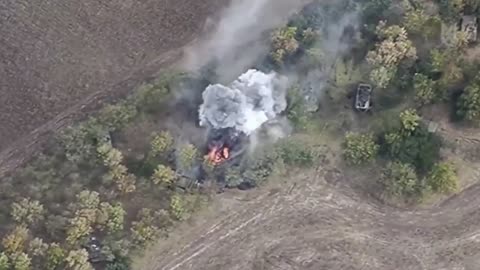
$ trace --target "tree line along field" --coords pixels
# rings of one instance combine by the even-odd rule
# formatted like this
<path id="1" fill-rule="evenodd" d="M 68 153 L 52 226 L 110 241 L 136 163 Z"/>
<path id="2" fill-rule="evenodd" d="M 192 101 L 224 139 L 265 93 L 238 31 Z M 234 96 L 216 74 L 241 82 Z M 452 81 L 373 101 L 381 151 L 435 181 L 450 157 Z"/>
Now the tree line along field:
<path id="1" fill-rule="evenodd" d="M 457 32 L 449 43 L 442 43 L 442 26 L 457 21 L 465 13 L 478 15 L 477 1 L 408 1 L 366 0 L 358 2 L 343 0 L 335 3 L 316 1 L 291 19 L 286 26 L 272 31 L 269 52 L 261 67 L 281 73 L 314 70 L 328 71 L 324 28 L 347 13 L 359 13 L 357 38 L 350 38 L 352 47 L 340 56 L 329 76 L 320 108 L 317 112 L 308 111 L 301 87 L 303 77 L 299 75 L 298 84 L 290 88 L 287 96 L 288 106 L 285 115 L 295 128 L 295 134 L 274 144 L 263 146 L 254 158 L 247 158 L 241 169 L 226 172 L 227 186 L 234 188 L 246 179 L 256 186 L 287 172 L 289 167 L 302 168 L 314 165 L 323 158 L 323 148 L 310 140 L 322 133 L 341 135 L 344 139 L 342 154 L 346 163 L 359 167 L 374 166 L 383 167 L 381 175 L 374 176 L 378 198 L 403 205 L 414 204 L 433 194 L 450 194 L 459 188 L 456 166 L 440 153 L 445 146 L 440 135 L 430 131 L 422 113 L 430 107 L 444 105 L 451 110 L 452 120 L 459 125 L 475 126 L 480 119 L 480 86 L 477 62 L 464 56 L 475 47 L 461 30 Z M 173 225 L 186 219 L 212 195 L 214 187 L 191 192 L 181 192 L 174 186 L 195 166 L 202 166 L 209 179 L 215 179 L 216 168 L 204 160 L 200 142 L 181 139 L 182 133 L 168 124 L 169 118 L 176 120 L 171 103 L 173 92 L 187 82 L 195 81 L 199 91 L 209 83 L 190 74 L 172 72 L 138 88 L 130 98 L 104 108 L 93 117 L 63 131 L 50 141 L 42 154 L 0 182 L 2 246 L 0 256 L 0 269 L 130 269 L 130 257 L 140 254 L 143 249 L 160 237 L 167 237 Z M 373 114 L 353 113 L 348 95 L 359 82 L 370 82 L 375 89 Z M 92 250 L 92 235 L 100 245 L 99 250 Z M 341 116 L 354 114 L 354 122 Z M 345 31 L 346 38 L 353 33 Z"/>

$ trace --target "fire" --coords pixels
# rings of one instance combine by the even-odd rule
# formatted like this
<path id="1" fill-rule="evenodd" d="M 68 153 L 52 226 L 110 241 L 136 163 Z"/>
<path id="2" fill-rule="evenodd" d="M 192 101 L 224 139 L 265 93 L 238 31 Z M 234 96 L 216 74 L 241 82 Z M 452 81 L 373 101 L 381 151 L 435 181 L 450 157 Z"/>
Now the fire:
<path id="1" fill-rule="evenodd" d="M 214 164 L 215 165 L 217 165 L 227 160 L 230 156 L 230 152 L 229 148 L 225 147 L 212 147 L 210 151 L 207 156 L 208 160 Z"/>

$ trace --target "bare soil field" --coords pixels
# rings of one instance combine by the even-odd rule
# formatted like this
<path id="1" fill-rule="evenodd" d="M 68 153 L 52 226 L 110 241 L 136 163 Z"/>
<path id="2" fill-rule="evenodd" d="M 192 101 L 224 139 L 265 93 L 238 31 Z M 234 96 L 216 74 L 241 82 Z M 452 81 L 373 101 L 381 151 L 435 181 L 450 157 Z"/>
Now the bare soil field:
<path id="1" fill-rule="evenodd" d="M 333 155 L 315 170 L 294 172 L 292 179 L 280 179 L 259 190 L 245 193 L 227 193 L 214 202 L 214 206 L 188 224 L 184 225 L 172 238 L 163 241 L 138 262 L 135 269 L 149 270 L 202 269 L 256 270 L 343 269 L 356 269 L 401 270 L 411 269 L 452 270 L 456 269 L 475 270 L 480 263 L 480 230 L 478 226 L 480 215 L 479 163 L 472 160 L 463 149 L 467 147 L 472 149 L 480 146 L 477 140 L 468 140 L 463 137 L 453 136 L 460 139 L 451 142 L 458 151 L 456 157 L 464 161 L 461 179 L 465 189 L 461 192 L 436 204 L 425 205 L 412 209 L 401 209 L 389 206 L 367 195 L 356 183 L 364 181 L 366 176 L 359 177 L 338 165 L 339 159 Z M 453 131 L 442 125 L 440 132 L 446 137 Z"/>
<path id="2" fill-rule="evenodd" d="M 7 0 L 0 2 L 0 165 L 0 174 L 21 163 L 50 132 L 66 125 L 98 107 L 99 103 L 125 95 L 137 85 L 156 74 L 161 68 L 171 65 L 180 58 L 183 46 L 192 41 L 201 31 L 206 18 L 212 15 L 229 1 L 223 0 L 211 0 L 115 1 L 15 1 Z"/>

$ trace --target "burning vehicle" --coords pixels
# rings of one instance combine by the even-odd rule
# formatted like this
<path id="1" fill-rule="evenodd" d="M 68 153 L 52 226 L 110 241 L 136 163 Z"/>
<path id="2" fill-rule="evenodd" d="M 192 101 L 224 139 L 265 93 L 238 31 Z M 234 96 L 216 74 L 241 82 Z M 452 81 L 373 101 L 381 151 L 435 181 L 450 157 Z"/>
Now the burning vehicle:
<path id="1" fill-rule="evenodd" d="M 206 157 L 208 161 L 212 164 L 216 166 L 220 165 L 228 161 L 234 161 L 243 154 L 246 150 L 248 143 L 248 137 L 243 133 L 237 131 L 232 128 L 227 128 L 223 129 L 217 129 L 210 132 L 208 141 L 207 146 L 207 153 Z"/>
<path id="2" fill-rule="evenodd" d="M 209 85 L 205 90 L 202 95 L 204 103 L 199 108 L 200 125 L 208 128 L 209 132 L 207 142 L 206 158 L 216 166 L 220 165 L 230 160 L 234 160 L 245 152 L 248 142 L 248 137 L 265 123 L 276 118 L 286 107 L 286 102 L 285 95 L 287 88 L 286 78 L 280 77 L 274 72 L 267 74 L 258 70 L 250 69 L 236 80 L 229 86 L 218 84 Z"/>

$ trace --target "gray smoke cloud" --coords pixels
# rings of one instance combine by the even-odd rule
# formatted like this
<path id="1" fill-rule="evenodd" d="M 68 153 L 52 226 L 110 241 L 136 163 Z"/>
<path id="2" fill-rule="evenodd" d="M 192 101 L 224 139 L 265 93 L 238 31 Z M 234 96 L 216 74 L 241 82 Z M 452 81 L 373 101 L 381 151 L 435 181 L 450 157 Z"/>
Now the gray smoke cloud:
<path id="1" fill-rule="evenodd" d="M 237 0 L 232 2 L 230 6 L 224 10 L 219 20 L 214 23 L 216 26 L 210 35 L 194 45 L 193 48 L 186 51 L 187 56 L 184 65 L 190 69 L 197 69 L 210 62 L 214 61 L 217 65 L 215 69 L 219 81 L 223 83 L 227 83 L 233 80 L 259 60 L 261 60 L 268 52 L 269 46 L 268 42 L 269 36 L 269 31 L 275 28 L 283 26 L 291 15 L 303 7 L 309 0 Z"/>
<path id="2" fill-rule="evenodd" d="M 287 106 L 285 96 L 288 83 L 286 78 L 273 73 L 267 74 L 257 70 L 251 69 L 242 75 L 229 86 L 219 84 L 209 85 L 203 93 L 203 98 L 204 102 L 200 107 L 199 111 L 200 119 L 200 125 L 210 127 L 215 129 L 230 128 L 234 128 L 249 135 L 261 126 L 268 121 L 273 119 L 280 113 L 284 111 Z"/>

